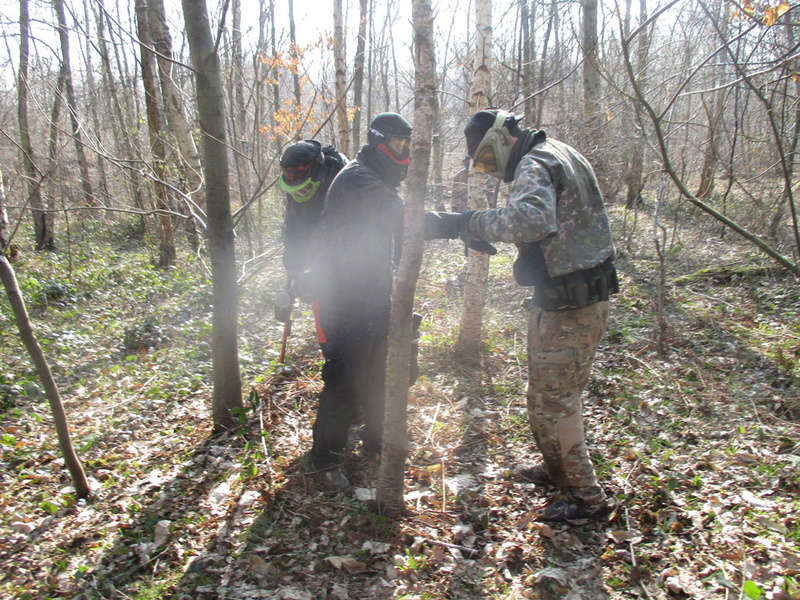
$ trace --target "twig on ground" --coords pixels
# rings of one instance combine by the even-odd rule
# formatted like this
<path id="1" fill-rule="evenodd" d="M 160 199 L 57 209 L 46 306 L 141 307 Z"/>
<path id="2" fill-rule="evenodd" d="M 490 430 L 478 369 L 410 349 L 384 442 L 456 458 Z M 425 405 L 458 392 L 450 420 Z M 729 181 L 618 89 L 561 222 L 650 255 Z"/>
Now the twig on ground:
<path id="1" fill-rule="evenodd" d="M 271 489 L 273 480 L 274 480 L 268 448 L 266 444 L 263 417 L 262 400 L 259 394 L 259 405 L 258 409 L 259 423 L 259 435 L 261 442 L 268 475 L 268 488 Z"/>
<path id="2" fill-rule="evenodd" d="M 462 551 L 468 552 L 471 554 L 480 552 L 477 549 L 437 540 L 430 538 L 424 538 L 427 542 L 442 546 L 444 547 L 456 549 Z"/>
<path id="3" fill-rule="evenodd" d="M 437 402 L 437 404 L 431 425 L 423 442 L 422 446 L 426 446 L 430 440 L 431 436 L 432 436 L 435 425 L 436 425 L 439 412 L 441 406 L 441 402 Z"/>

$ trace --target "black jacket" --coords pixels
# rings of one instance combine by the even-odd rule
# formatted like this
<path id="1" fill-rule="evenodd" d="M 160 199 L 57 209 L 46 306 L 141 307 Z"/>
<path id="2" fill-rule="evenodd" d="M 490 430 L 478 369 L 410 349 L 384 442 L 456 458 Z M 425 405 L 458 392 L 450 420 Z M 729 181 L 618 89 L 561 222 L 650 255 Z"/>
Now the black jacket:
<path id="1" fill-rule="evenodd" d="M 347 159 L 343 154 L 333 153 L 332 148 L 325 148 L 326 155 L 320 185 L 313 197 L 307 201 L 300 203 L 294 200 L 291 195 L 286 194 L 283 234 L 284 247 L 283 262 L 289 279 L 296 279 L 304 271 L 311 266 L 313 247 L 313 237 L 322 213 L 326 194 L 331 183 Z"/>
<path id="2" fill-rule="evenodd" d="M 379 174 L 381 168 L 374 162 L 374 148 L 365 145 L 358 154 L 337 176 L 329 188 L 317 233 L 315 278 L 320 286 L 319 292 L 321 316 L 326 330 L 333 327 L 355 333 L 359 329 L 384 329 L 388 324 L 389 309 L 394 263 L 399 257 L 402 234 L 402 202 L 395 189 L 386 185 Z"/>

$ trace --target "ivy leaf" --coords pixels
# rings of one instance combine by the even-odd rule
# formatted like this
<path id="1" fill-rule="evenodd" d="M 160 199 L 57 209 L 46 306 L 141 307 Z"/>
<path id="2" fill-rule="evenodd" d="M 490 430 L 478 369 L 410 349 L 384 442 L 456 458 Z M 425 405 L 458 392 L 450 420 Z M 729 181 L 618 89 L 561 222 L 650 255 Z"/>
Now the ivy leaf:
<path id="1" fill-rule="evenodd" d="M 760 600 L 764 593 L 763 591 L 756 583 L 751 580 L 746 580 L 743 587 L 744 594 L 749 598 L 753 600 Z"/>

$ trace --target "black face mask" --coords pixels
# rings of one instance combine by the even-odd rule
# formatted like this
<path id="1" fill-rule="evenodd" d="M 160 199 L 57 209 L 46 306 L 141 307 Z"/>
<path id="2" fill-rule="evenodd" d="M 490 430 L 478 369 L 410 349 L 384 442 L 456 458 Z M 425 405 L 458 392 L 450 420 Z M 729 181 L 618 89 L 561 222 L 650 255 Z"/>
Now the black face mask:
<path id="1" fill-rule="evenodd" d="M 390 187 L 396 187 L 406 178 L 408 169 L 408 157 L 404 160 L 396 158 L 387 147 L 388 153 L 380 148 L 383 144 L 378 146 L 364 145 L 359 153 L 359 158 L 370 168 L 375 171 L 384 183 Z"/>

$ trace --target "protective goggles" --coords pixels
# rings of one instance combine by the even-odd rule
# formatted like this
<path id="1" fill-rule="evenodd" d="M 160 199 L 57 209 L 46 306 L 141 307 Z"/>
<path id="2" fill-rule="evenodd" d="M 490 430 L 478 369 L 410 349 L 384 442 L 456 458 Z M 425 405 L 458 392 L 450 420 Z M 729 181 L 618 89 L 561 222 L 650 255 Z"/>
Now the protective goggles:
<path id="1" fill-rule="evenodd" d="M 390 137 L 386 142 L 378 145 L 378 149 L 388 156 L 392 161 L 399 165 L 408 165 L 410 152 L 410 138 L 402 137 Z"/>
<path id="2" fill-rule="evenodd" d="M 288 194 L 297 202 L 301 203 L 310 200 L 316 193 L 322 181 L 315 181 L 308 176 L 303 180 L 293 185 L 286 181 L 283 173 L 279 179 L 279 186 L 281 190 Z"/>
<path id="3" fill-rule="evenodd" d="M 311 176 L 313 164 L 309 163 L 309 164 L 293 167 L 282 167 L 282 179 L 291 185 L 295 185 L 304 181 Z"/>
<path id="4" fill-rule="evenodd" d="M 390 137 L 387 144 L 395 156 L 402 159 L 408 156 L 410 152 L 410 138 L 404 137 Z"/>

